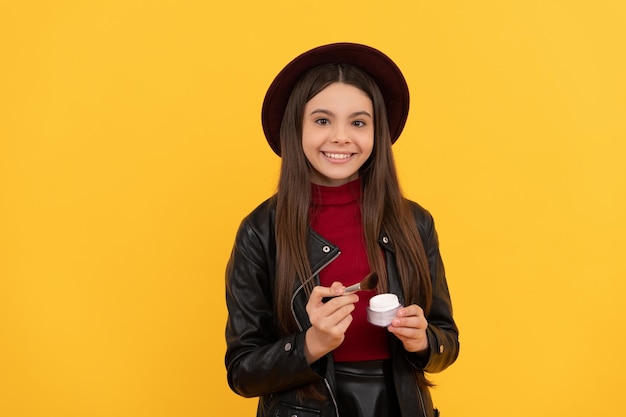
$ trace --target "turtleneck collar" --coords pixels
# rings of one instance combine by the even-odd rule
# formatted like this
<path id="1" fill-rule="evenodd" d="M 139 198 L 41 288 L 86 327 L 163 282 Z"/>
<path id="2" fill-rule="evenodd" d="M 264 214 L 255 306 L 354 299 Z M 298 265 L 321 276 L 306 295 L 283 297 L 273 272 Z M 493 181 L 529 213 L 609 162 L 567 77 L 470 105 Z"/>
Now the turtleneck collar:
<path id="1" fill-rule="evenodd" d="M 331 205 L 338 205 L 352 203 L 359 200 L 361 192 L 361 184 L 360 177 L 345 184 L 335 187 L 312 184 L 312 193 L 311 197 L 312 204 L 316 206 Z"/>

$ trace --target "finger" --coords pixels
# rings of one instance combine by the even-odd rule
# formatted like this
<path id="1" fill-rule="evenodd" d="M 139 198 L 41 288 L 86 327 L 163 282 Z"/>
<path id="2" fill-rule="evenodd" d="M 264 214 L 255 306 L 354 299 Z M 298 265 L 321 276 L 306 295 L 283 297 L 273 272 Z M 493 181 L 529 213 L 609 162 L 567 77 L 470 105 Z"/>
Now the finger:
<path id="1" fill-rule="evenodd" d="M 332 290 L 334 294 L 339 295 L 343 294 L 345 287 L 341 282 L 336 281 L 331 284 L 331 292 Z"/>
<path id="2" fill-rule="evenodd" d="M 350 314 L 346 316 L 338 322 L 336 328 L 342 333 L 340 334 L 345 334 L 345 333 L 352 322 L 354 317 Z"/>
<path id="3" fill-rule="evenodd" d="M 388 330 L 398 338 L 402 342 L 405 349 L 410 352 L 414 352 L 423 351 L 428 348 L 428 339 L 425 330 L 420 330 L 408 328 L 397 328 L 389 325 Z"/>
<path id="4" fill-rule="evenodd" d="M 333 282 L 333 283 L 330 288 L 334 295 L 330 296 L 323 297 L 322 300 L 323 303 L 326 303 L 333 298 L 346 294 L 345 291 L 345 287 L 342 283 L 338 282 Z"/>
<path id="5" fill-rule="evenodd" d="M 343 335 L 352 321 L 353 319 L 352 312 L 354 309 L 354 305 L 343 306 L 340 310 L 335 311 L 332 315 L 324 318 L 319 324 L 320 329 L 326 332 L 336 335 L 340 334 Z"/>
<path id="6" fill-rule="evenodd" d="M 334 282 L 330 287 L 319 286 L 315 286 L 313 289 L 309 300 L 317 303 L 321 303 L 323 298 L 337 296 L 343 294 L 345 288 L 342 283 L 338 282 Z"/>
<path id="7" fill-rule="evenodd" d="M 359 295 L 352 293 L 347 293 L 343 292 L 339 297 L 339 295 L 330 297 L 323 297 L 321 301 L 322 304 L 316 304 L 315 307 L 318 308 L 322 308 L 322 306 L 329 305 L 323 309 L 329 314 L 333 311 L 345 305 L 358 303 L 359 299 Z"/>
<path id="8" fill-rule="evenodd" d="M 408 317 L 397 317 L 392 320 L 391 326 L 398 328 L 426 329 L 428 323 L 423 316 L 410 316 Z"/>
<path id="9" fill-rule="evenodd" d="M 347 302 L 341 296 L 341 300 L 333 300 L 318 310 L 320 313 L 320 323 L 324 323 L 329 326 L 334 326 L 347 316 L 353 312 L 355 308 L 355 303 Z"/>
<path id="10" fill-rule="evenodd" d="M 401 308 L 397 313 L 397 317 L 423 316 L 423 312 L 422 308 L 417 305 L 413 304 L 406 307 Z"/>
<path id="11" fill-rule="evenodd" d="M 336 297 L 326 304 L 320 304 L 315 306 L 307 305 L 307 311 L 311 322 L 314 326 L 327 329 L 334 326 L 355 309 L 355 304 L 358 300 L 358 296 L 354 295 Z"/>
<path id="12" fill-rule="evenodd" d="M 420 333 L 425 333 L 421 330 L 416 328 L 408 327 L 398 327 L 391 325 L 387 327 L 389 331 L 394 334 L 398 337 L 402 339 L 414 339 L 419 337 Z"/>

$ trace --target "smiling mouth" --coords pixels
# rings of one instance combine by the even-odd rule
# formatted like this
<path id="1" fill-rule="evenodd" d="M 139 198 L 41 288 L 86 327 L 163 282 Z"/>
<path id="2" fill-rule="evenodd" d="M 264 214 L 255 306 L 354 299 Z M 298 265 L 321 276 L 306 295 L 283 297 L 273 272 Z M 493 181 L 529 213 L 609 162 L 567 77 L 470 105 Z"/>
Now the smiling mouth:
<path id="1" fill-rule="evenodd" d="M 323 152 L 324 156 L 330 159 L 339 160 L 344 160 L 349 158 L 354 154 L 348 153 L 335 153 Z"/>

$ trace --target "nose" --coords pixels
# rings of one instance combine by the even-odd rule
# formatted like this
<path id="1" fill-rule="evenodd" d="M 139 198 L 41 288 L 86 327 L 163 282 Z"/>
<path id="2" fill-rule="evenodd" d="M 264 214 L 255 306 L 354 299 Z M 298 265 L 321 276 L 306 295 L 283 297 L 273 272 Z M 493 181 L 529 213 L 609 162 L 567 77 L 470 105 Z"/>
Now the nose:
<path id="1" fill-rule="evenodd" d="M 332 142 L 334 143 L 341 144 L 349 143 L 350 142 L 350 138 L 349 134 L 346 129 L 341 127 L 337 127 L 334 133 Z"/>

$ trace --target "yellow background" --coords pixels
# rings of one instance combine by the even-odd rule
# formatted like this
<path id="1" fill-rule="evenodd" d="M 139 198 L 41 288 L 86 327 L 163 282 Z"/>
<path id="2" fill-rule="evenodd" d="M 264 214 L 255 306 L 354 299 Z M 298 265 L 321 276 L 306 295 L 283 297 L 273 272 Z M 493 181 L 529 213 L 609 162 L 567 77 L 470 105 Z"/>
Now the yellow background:
<path id="1" fill-rule="evenodd" d="M 621 416 L 626 384 L 625 334 L 626 138 L 626 6 L 622 0 L 577 1 L 573 0 L 363 1 L 359 2 L 135 0 L 87 1 L 2 1 L 0 13 L 0 416 L 127 417 L 253 415 L 257 400 L 240 398 L 227 389 L 224 366 L 224 269 L 239 220 L 275 190 L 279 161 L 263 140 L 259 109 L 267 86 L 286 62 L 309 47 L 336 41 L 364 42 L 387 52 L 404 71 L 413 94 L 408 126 L 395 147 L 404 193 L 429 208 L 436 219 L 461 336 L 461 357 L 447 372 L 433 376 L 435 402 L 446 416 Z"/>

